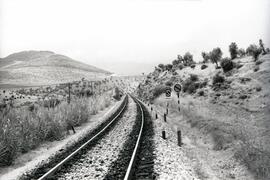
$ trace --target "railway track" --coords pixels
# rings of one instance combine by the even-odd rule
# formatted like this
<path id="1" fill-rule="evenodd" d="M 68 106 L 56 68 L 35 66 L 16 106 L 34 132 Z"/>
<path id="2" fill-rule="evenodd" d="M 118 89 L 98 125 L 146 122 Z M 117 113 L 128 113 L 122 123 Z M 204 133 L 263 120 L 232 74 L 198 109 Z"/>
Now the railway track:
<path id="1" fill-rule="evenodd" d="M 60 161 L 49 166 L 38 169 L 34 174 L 24 179 L 37 179 L 41 180 L 48 179 L 124 179 L 154 179 L 155 175 L 153 173 L 154 160 L 153 149 L 154 147 L 152 138 L 153 134 L 153 129 L 150 115 L 147 110 L 141 102 L 135 98 L 130 96 L 126 96 L 118 111 L 101 127 L 85 141 L 71 151 Z"/>

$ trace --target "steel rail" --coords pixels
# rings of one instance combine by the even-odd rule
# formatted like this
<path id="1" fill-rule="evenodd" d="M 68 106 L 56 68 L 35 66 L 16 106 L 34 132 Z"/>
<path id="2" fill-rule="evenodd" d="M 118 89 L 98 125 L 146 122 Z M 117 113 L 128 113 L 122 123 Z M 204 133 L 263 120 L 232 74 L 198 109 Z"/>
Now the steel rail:
<path id="1" fill-rule="evenodd" d="M 133 98 L 137 105 L 138 104 L 140 108 L 142 121 L 139 134 L 137 139 L 135 147 L 127 169 L 126 172 L 124 179 L 124 180 L 128 180 L 132 179 L 133 172 L 136 159 L 137 154 L 139 147 L 139 146 L 141 139 L 142 134 L 144 125 L 144 113 L 141 105 L 139 100 L 137 100 L 134 96 Z"/>
<path id="2" fill-rule="evenodd" d="M 102 129 L 90 139 L 73 152 L 63 160 L 56 165 L 46 173 L 37 180 L 44 180 L 48 178 L 52 175 L 63 165 L 73 157 L 86 146 L 91 142 L 94 140 L 103 132 L 119 117 L 126 107 L 127 105 L 126 97 L 124 97 L 124 99 L 125 103 L 123 107 L 117 115 Z"/>

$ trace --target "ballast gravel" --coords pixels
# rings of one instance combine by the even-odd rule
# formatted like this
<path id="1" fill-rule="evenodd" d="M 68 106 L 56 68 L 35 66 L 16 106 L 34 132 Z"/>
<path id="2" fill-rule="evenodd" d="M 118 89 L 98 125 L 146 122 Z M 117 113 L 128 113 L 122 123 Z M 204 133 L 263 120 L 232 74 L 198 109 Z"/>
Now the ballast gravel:
<path id="1" fill-rule="evenodd" d="M 160 112 L 158 115 L 159 119 L 156 119 L 156 110 L 154 107 L 152 113 L 150 106 L 148 109 L 151 114 L 155 133 L 154 138 L 155 147 L 154 154 L 156 155 L 156 159 L 154 161 L 154 171 L 156 175 L 156 179 L 167 180 L 196 180 L 198 179 L 195 174 L 194 170 L 190 165 L 190 160 L 186 156 L 184 152 L 181 147 L 177 145 L 177 138 L 176 131 L 173 131 L 171 127 L 163 120 L 163 115 L 162 117 Z M 166 139 L 162 139 L 162 131 L 165 130 L 166 134 Z"/>
<path id="2" fill-rule="evenodd" d="M 118 155 L 124 144 L 130 132 L 131 132 L 136 119 L 136 105 L 133 100 L 129 97 L 129 103 L 126 111 L 121 118 L 116 124 L 113 129 L 109 132 L 101 139 L 86 153 L 81 156 L 80 159 L 75 162 L 67 169 L 62 169 L 57 175 L 57 179 L 81 179 L 103 179 L 107 173 L 111 163 L 117 159 Z"/>

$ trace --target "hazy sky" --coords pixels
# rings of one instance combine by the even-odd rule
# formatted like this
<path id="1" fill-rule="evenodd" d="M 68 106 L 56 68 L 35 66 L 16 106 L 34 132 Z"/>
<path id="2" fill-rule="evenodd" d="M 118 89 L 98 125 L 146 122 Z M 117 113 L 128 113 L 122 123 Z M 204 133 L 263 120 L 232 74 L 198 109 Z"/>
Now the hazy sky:
<path id="1" fill-rule="evenodd" d="M 225 55 L 228 55 L 228 45 L 232 42 L 236 42 L 238 46 L 246 48 L 250 43 L 257 43 L 261 37 L 266 46 L 270 47 L 270 0 L 265 0 L 0 0 L 0 57 L 4 57 L 12 53 L 25 50 L 47 50 L 66 55 L 74 59 L 119 73 L 128 73 L 132 74 L 152 70 L 157 63 L 169 63 L 178 55 L 190 50 L 197 62 L 201 60 L 201 51 L 208 51 L 217 46 L 221 47 Z"/>

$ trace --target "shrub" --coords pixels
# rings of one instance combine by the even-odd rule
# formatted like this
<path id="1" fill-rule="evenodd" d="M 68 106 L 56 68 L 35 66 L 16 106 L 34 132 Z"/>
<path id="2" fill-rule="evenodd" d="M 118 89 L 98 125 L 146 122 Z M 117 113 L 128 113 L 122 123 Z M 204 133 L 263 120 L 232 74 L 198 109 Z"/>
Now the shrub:
<path id="1" fill-rule="evenodd" d="M 196 66 L 196 64 L 191 64 L 190 66 L 193 70 Z"/>
<path id="2" fill-rule="evenodd" d="M 188 92 L 186 93 L 192 94 L 196 92 L 196 90 L 202 85 L 198 82 L 195 81 L 198 81 L 198 76 L 194 74 L 190 74 L 190 77 L 183 82 L 183 92 Z"/>
<path id="3" fill-rule="evenodd" d="M 168 86 L 162 85 L 157 85 L 159 86 L 155 86 L 153 90 L 153 95 L 152 99 L 154 99 L 161 95 L 163 93 L 164 93 L 167 87 Z"/>
<path id="4" fill-rule="evenodd" d="M 169 64 L 165 65 L 165 70 L 171 71 L 173 66 L 172 64 Z"/>
<path id="5" fill-rule="evenodd" d="M 242 65 L 244 64 L 240 64 L 239 62 L 235 64 L 235 66 L 238 70 L 239 69 L 244 66 Z"/>
<path id="6" fill-rule="evenodd" d="M 198 75 L 194 74 L 190 74 L 190 80 L 194 82 L 197 81 L 198 81 L 199 77 L 198 79 Z"/>
<path id="7" fill-rule="evenodd" d="M 201 69 L 202 70 L 207 68 L 208 66 L 206 64 L 202 64 Z"/>
<path id="8" fill-rule="evenodd" d="M 165 85 L 168 86 L 172 86 L 173 84 L 174 83 L 170 80 L 166 82 Z"/>
<path id="9" fill-rule="evenodd" d="M 220 64 L 224 72 L 227 72 L 233 69 L 234 65 L 232 61 L 233 60 L 228 59 L 230 58 L 225 58 L 223 59 L 222 59 Z"/>
<path id="10" fill-rule="evenodd" d="M 201 89 L 198 93 L 199 96 L 204 96 L 204 91 L 202 90 Z"/>
<path id="11" fill-rule="evenodd" d="M 247 49 L 248 50 L 246 50 L 249 55 L 253 55 L 252 56 L 254 59 L 254 61 L 258 61 L 257 60 L 261 52 L 261 49 L 259 48 L 254 44 L 250 45 Z"/>
<path id="12" fill-rule="evenodd" d="M 239 99 L 244 99 L 248 98 L 248 96 L 244 94 L 245 95 L 241 95 L 240 94 Z"/>
<path id="13" fill-rule="evenodd" d="M 198 88 L 202 88 L 205 87 L 208 83 L 208 79 L 204 79 L 204 80 L 201 84 L 200 82 L 200 87 Z"/>
<path id="14" fill-rule="evenodd" d="M 225 81 L 225 80 L 224 76 L 221 76 L 218 72 L 215 76 L 214 74 L 213 81 L 213 85 L 215 85 L 219 83 L 224 83 Z"/>
<path id="15" fill-rule="evenodd" d="M 163 64 L 159 64 L 158 66 L 163 72 L 165 69 L 165 65 Z"/>
<path id="16" fill-rule="evenodd" d="M 189 79 L 188 79 L 184 81 L 183 86 L 183 92 L 187 92 L 187 93 L 191 94 L 195 93 L 197 88 L 198 88 L 198 85 L 194 82 Z"/>
<path id="17" fill-rule="evenodd" d="M 179 64 L 178 67 L 181 71 L 184 67 L 184 65 L 183 64 Z"/>
<path id="18" fill-rule="evenodd" d="M 242 48 L 241 47 L 238 51 L 238 55 L 241 57 L 245 56 L 246 53 L 244 49 Z"/>
<path id="19" fill-rule="evenodd" d="M 257 92 L 261 91 L 263 89 L 259 86 L 258 86 L 255 88 Z"/>
<path id="20" fill-rule="evenodd" d="M 260 69 L 259 66 L 255 66 L 254 71 L 255 72 L 256 72 Z"/>
<path id="21" fill-rule="evenodd" d="M 236 43 L 234 42 L 232 42 L 229 46 L 230 56 L 231 54 L 231 59 L 235 59 L 237 56 L 238 52 L 238 48 Z"/>
<path id="22" fill-rule="evenodd" d="M 264 62 L 262 61 L 256 61 L 255 64 L 257 65 L 259 65 Z"/>
<path id="23" fill-rule="evenodd" d="M 176 66 L 181 63 L 181 60 L 180 59 L 176 59 L 172 61 L 172 65 L 175 66 Z"/>

